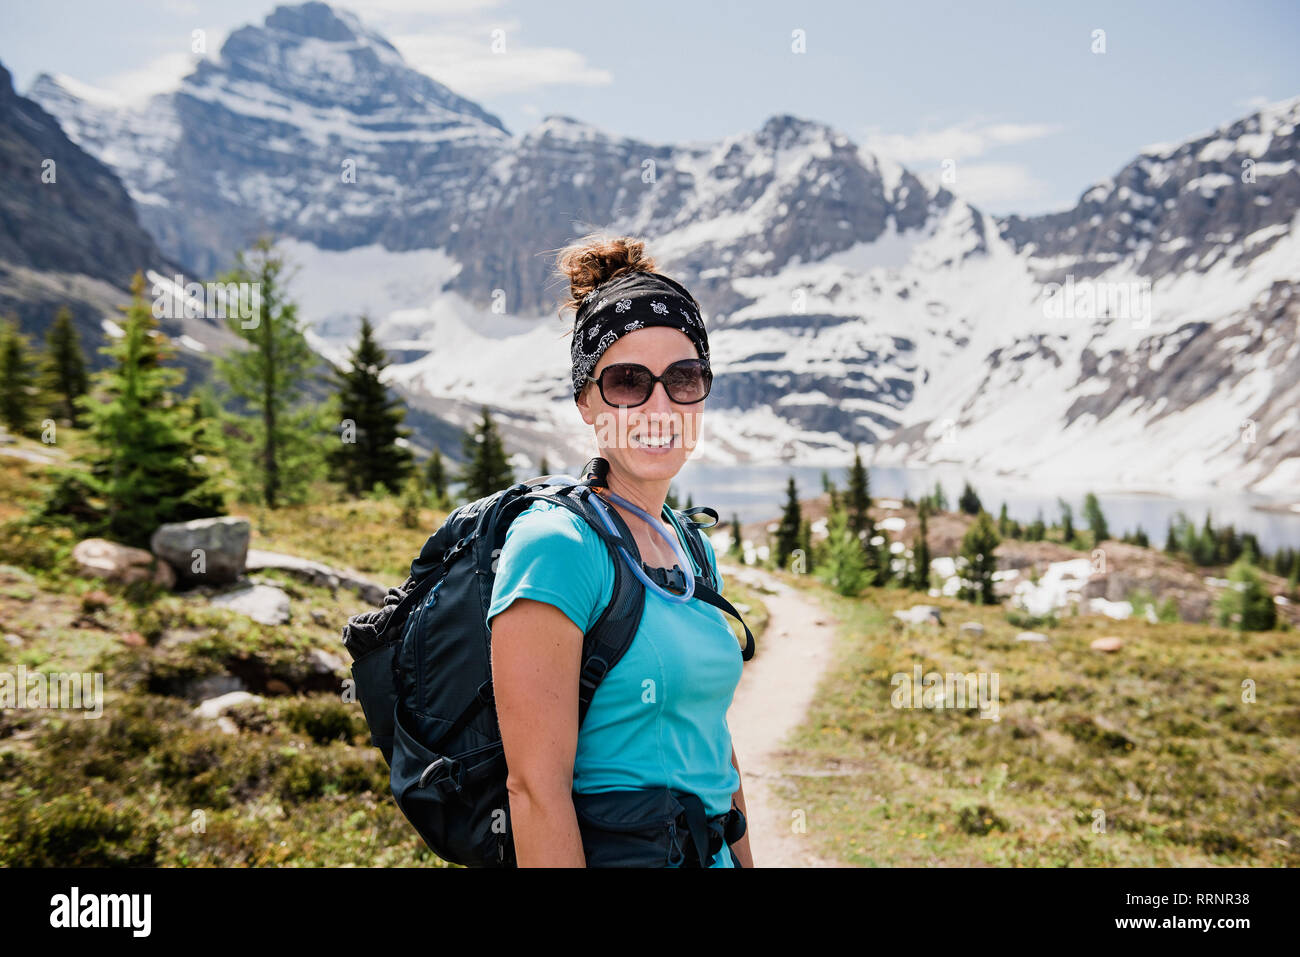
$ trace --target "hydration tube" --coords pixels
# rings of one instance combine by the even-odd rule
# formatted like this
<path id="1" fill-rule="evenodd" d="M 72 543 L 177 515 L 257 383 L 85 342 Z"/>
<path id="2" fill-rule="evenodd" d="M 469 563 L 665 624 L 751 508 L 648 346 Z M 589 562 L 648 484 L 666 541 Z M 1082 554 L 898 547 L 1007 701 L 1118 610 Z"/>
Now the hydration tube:
<path id="1" fill-rule="evenodd" d="M 671 602 L 684 604 L 693 598 L 695 580 L 692 571 L 692 563 L 678 537 L 665 532 L 660 521 L 656 520 L 640 507 L 618 495 L 606 486 L 604 490 L 614 502 L 623 506 L 642 518 L 671 545 L 686 578 L 686 591 L 680 595 L 666 590 L 650 579 L 638 561 L 620 544 L 619 549 L 634 574 L 645 586 Z M 593 490 L 590 496 L 598 502 L 596 508 L 607 530 L 615 536 L 619 534 L 608 513 L 610 506 Z M 570 476 L 563 476 L 566 482 Z"/>

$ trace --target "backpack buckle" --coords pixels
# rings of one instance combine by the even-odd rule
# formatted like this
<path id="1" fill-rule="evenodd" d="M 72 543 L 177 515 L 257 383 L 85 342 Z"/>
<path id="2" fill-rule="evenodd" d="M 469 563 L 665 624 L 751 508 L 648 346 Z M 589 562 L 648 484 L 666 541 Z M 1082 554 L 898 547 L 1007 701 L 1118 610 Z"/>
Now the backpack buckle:
<path id="1" fill-rule="evenodd" d="M 597 686 L 609 670 L 609 666 L 605 659 L 597 655 L 595 655 L 584 664 L 580 677 L 580 685 L 584 688 L 590 690 Z"/>
<path id="2" fill-rule="evenodd" d="M 460 782 L 461 762 L 449 757 L 440 756 L 426 767 L 418 780 L 418 788 L 424 788 L 431 784 L 441 785 L 449 780 L 458 794 L 463 788 Z"/>

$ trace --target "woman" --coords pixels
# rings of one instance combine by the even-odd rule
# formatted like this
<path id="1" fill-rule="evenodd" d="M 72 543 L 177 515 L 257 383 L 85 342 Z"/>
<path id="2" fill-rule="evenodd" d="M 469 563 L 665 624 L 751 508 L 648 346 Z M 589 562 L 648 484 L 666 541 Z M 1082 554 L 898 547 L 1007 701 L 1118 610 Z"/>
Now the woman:
<path id="1" fill-rule="evenodd" d="M 637 857 L 605 852 L 627 833 L 597 827 L 586 802 L 600 798 L 606 811 L 668 789 L 688 804 L 703 805 L 712 826 L 725 816 L 737 826 L 745 810 L 741 776 L 725 718 L 743 667 L 740 648 L 723 612 L 696 599 L 676 604 L 647 588 L 644 614 L 631 646 L 598 686 L 579 734 L 577 698 L 583 636 L 611 598 L 614 569 L 606 545 L 578 515 L 541 501 L 524 510 L 510 526 L 499 559 L 489 611 L 493 685 L 508 773 L 509 814 L 519 866 L 585 866 L 636 859 L 643 866 L 753 867 L 747 833 L 700 851 L 697 827 L 676 826 L 666 855 L 646 831 Z M 571 353 L 574 396 L 578 411 L 595 432 L 597 455 L 609 461 L 608 489 L 661 519 L 659 532 L 631 510 L 609 501 L 630 528 L 644 563 L 669 569 L 678 563 L 663 534 L 685 538 L 664 499 L 695 444 L 711 379 L 707 338 L 697 302 L 682 286 L 656 272 L 641 243 L 627 238 L 588 237 L 560 253 L 558 266 L 570 285 L 575 324 Z M 708 559 L 716 573 L 716 559 L 706 537 Z"/>

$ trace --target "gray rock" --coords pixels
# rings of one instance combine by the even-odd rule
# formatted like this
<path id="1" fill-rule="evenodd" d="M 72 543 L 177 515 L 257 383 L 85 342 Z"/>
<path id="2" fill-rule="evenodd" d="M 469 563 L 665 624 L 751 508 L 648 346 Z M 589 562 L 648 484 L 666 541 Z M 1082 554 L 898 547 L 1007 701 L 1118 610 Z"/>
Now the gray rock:
<path id="1" fill-rule="evenodd" d="M 13 633 L 7 633 L 4 637 L 5 642 L 8 646 L 16 648 L 22 648 L 25 644 L 22 637 Z"/>
<path id="2" fill-rule="evenodd" d="M 151 536 L 150 545 L 153 552 L 167 561 L 184 581 L 192 583 L 219 584 L 234 582 L 243 574 L 250 536 L 250 523 L 246 517 L 225 516 L 161 525 Z M 197 562 L 200 570 L 194 571 Z"/>
<path id="3" fill-rule="evenodd" d="M 77 565 L 78 571 L 83 577 L 97 577 L 123 584 L 150 580 L 169 589 L 175 585 L 176 575 L 167 561 L 157 558 L 148 551 L 124 545 L 100 538 L 81 540 L 74 548 L 72 556 Z"/>
<path id="4" fill-rule="evenodd" d="M 223 696 L 235 692 L 246 690 L 246 686 L 240 678 L 227 674 L 220 674 L 205 677 L 192 682 L 186 687 L 184 693 L 186 698 L 193 701 L 202 701 Z"/>
<path id="5" fill-rule="evenodd" d="M 343 660 L 338 656 L 320 649 L 311 649 L 307 655 L 307 662 L 314 672 L 320 674 L 332 674 L 347 671 L 348 669 Z"/>
<path id="6" fill-rule="evenodd" d="M 262 698 L 249 692 L 240 690 L 226 693 L 213 698 L 206 699 L 193 709 L 193 714 L 197 717 L 209 720 L 214 720 L 223 715 L 232 707 L 251 701 L 262 701 Z"/>
<path id="7" fill-rule="evenodd" d="M 942 625 L 941 609 L 937 606 L 925 605 L 916 605 L 909 609 L 894 611 L 894 617 L 911 624 L 927 624 Z"/>
<path id="8" fill-rule="evenodd" d="M 1025 631 L 1018 634 L 1016 640 L 1021 642 L 1042 643 L 1049 641 L 1048 636 L 1042 633 L 1029 631 Z"/>
<path id="9" fill-rule="evenodd" d="M 210 600 L 213 605 L 229 608 L 263 624 L 274 625 L 286 624 L 290 619 L 290 598 L 282 589 L 262 584 L 251 584 L 213 596 Z"/>
<path id="10" fill-rule="evenodd" d="M 977 622 L 966 622 L 961 624 L 960 629 L 961 633 L 967 633 L 977 637 L 983 636 L 985 630 L 983 625 Z"/>
<path id="11" fill-rule="evenodd" d="M 308 559 L 265 550 L 249 549 L 245 564 L 246 571 L 277 570 L 283 571 L 311 585 L 328 588 L 332 591 L 342 588 L 355 592 L 365 603 L 382 606 L 387 593 L 386 587 L 351 570 L 337 568 Z"/>

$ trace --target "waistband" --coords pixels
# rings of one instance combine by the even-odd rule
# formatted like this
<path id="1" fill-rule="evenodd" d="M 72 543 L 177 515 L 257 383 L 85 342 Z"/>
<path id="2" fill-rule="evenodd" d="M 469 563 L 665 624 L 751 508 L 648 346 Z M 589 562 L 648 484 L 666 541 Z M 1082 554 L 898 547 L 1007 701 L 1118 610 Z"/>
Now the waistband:
<path id="1" fill-rule="evenodd" d="M 711 866 L 713 859 L 725 844 L 732 844 L 744 835 L 745 821 L 743 813 L 734 806 L 725 814 L 709 816 L 702 800 L 694 793 L 674 791 L 674 795 L 685 809 L 678 815 L 677 821 L 684 825 L 691 842 L 682 846 L 682 858 L 674 863 L 688 867 L 698 866 L 703 867 Z M 700 848 L 707 848 L 707 863 L 700 859 Z"/>

